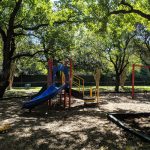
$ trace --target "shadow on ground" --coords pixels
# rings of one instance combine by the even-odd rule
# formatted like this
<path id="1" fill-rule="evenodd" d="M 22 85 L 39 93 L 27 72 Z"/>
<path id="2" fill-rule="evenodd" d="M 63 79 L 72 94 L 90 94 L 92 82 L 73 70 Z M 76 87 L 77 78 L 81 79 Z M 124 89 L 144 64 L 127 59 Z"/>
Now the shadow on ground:
<path id="1" fill-rule="evenodd" d="M 128 148 L 146 150 L 150 150 L 150 145 L 141 141 L 141 140 L 130 134 L 126 133 L 121 129 L 111 122 L 107 120 L 106 114 L 108 110 L 104 105 L 115 102 L 121 104 L 121 97 L 119 96 L 116 101 L 109 95 L 109 97 L 105 97 L 100 103 L 98 107 L 92 107 L 86 108 L 82 106 L 77 106 L 68 110 L 57 110 L 59 111 L 49 109 L 46 105 L 41 106 L 34 109 L 32 113 L 28 113 L 28 112 L 20 109 L 22 104 L 22 99 L 11 99 L 0 102 L 0 119 L 1 123 L 8 123 L 11 125 L 11 129 L 5 134 L 0 134 L 0 149 L 8 150 L 33 149 L 44 149 L 42 150 L 51 149 L 72 149 L 89 149 L 118 150 L 122 150 Z M 121 112 L 125 111 L 134 111 L 134 109 L 129 110 L 125 110 L 118 107 L 115 111 Z M 114 111 L 114 108 L 111 110 L 109 107 L 109 111 Z M 103 104 L 103 100 L 104 101 L 108 102 Z"/>

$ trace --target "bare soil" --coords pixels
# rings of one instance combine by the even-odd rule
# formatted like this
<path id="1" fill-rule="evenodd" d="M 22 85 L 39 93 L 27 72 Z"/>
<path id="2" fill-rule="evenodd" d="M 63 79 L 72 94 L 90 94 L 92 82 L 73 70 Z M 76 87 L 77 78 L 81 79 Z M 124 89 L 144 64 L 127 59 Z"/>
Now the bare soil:
<path id="1" fill-rule="evenodd" d="M 132 100 L 130 94 L 119 94 L 112 93 L 108 94 L 101 94 L 98 106 L 88 107 L 83 107 L 83 101 L 73 98 L 77 102 L 73 104 L 71 109 L 64 109 L 57 110 L 51 109 L 46 105 L 41 106 L 36 108 L 30 113 L 25 110 L 21 110 L 22 102 L 28 99 L 9 99 L 0 101 L 0 125 L 5 124 L 10 124 L 11 128 L 9 129 L 7 133 L 0 134 L 0 150 L 45 150 L 49 149 L 53 150 L 57 149 L 64 150 L 125 150 L 150 150 L 150 144 L 140 141 L 142 140 L 129 133 L 124 132 L 123 130 L 107 119 L 107 113 L 110 112 L 150 112 L 150 101 L 149 96 L 142 94 L 136 94 L 136 99 Z"/>

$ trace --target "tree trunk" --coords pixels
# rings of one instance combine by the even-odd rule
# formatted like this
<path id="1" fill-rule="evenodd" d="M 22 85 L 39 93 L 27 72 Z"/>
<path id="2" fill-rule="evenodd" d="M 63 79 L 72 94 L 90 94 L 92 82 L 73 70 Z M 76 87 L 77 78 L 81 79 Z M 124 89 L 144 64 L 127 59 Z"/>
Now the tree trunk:
<path id="1" fill-rule="evenodd" d="M 15 70 L 16 72 L 16 67 L 15 63 L 11 63 L 10 75 L 9 80 L 9 85 L 7 89 L 10 90 L 12 89 L 13 82 L 14 78 Z"/>
<path id="2" fill-rule="evenodd" d="M 5 92 L 5 91 L 9 85 L 10 72 L 11 68 L 11 60 L 8 56 L 8 54 L 7 56 L 5 52 L 4 56 L 2 68 L 2 72 L 0 76 L 0 98 L 2 98 Z M 6 52 L 6 49 L 2 50 Z"/>
<path id="3" fill-rule="evenodd" d="M 19 9 L 21 8 L 22 0 L 18 0 L 17 2 L 16 0 L 16 4 L 13 9 L 9 16 L 10 18 L 8 22 L 8 25 L 4 27 L 6 29 L 4 30 L 0 25 L 0 33 L 2 38 L 3 46 L 3 59 L 2 72 L 0 76 L 0 98 L 2 98 L 5 92 L 5 91 L 9 84 L 9 80 L 10 76 L 11 65 L 12 57 L 14 53 L 16 48 L 15 45 L 15 37 L 14 30 L 15 20 L 17 16 Z"/>
<path id="4" fill-rule="evenodd" d="M 0 98 L 3 98 L 4 94 L 6 89 L 9 84 L 9 82 L 3 82 L 0 86 Z"/>
<path id="5" fill-rule="evenodd" d="M 10 69 L 10 65 L 7 69 L 3 70 L 2 69 L 2 74 L 0 76 L 0 98 L 2 98 L 4 94 L 6 89 L 9 85 Z"/>
<path id="6" fill-rule="evenodd" d="M 124 88 L 125 82 L 127 78 L 127 74 L 129 66 L 130 65 L 127 65 L 122 72 L 120 76 L 120 85 L 122 88 L 123 90 Z"/>
<path id="7" fill-rule="evenodd" d="M 9 85 L 7 89 L 10 90 L 12 89 L 13 84 L 14 76 L 11 76 L 9 80 Z"/>
<path id="8" fill-rule="evenodd" d="M 119 74 L 116 74 L 116 79 L 115 92 L 119 92 L 120 79 L 120 78 Z"/>

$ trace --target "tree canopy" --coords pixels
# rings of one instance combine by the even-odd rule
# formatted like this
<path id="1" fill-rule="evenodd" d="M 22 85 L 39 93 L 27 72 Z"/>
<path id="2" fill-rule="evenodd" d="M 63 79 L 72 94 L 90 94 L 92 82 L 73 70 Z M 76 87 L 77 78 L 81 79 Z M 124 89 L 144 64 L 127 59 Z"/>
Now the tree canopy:
<path id="1" fill-rule="evenodd" d="M 119 70 L 118 77 L 115 78 L 119 87 L 119 82 L 117 78 L 119 79 L 121 74 L 128 64 L 131 64 L 133 57 L 147 65 L 149 64 L 149 50 L 150 44 L 149 40 L 150 26 L 149 22 L 150 18 L 149 9 L 150 11 L 150 4 L 149 0 L 135 0 L 137 1 L 121 0 L 116 1 L 108 0 L 56 0 L 58 1 L 50 0 L 16 0 L 1 0 L 0 3 L 0 58 L 1 65 L 0 82 L 0 97 L 2 97 L 9 83 L 10 72 L 12 63 L 17 62 L 24 65 L 23 60 L 24 61 L 26 57 L 32 58 L 39 63 L 46 66 L 45 62 L 50 58 L 56 59 L 58 60 L 66 58 L 74 58 L 79 70 L 91 70 L 96 66 L 103 68 L 103 65 L 107 63 L 105 67 L 106 70 L 112 70 L 116 76 Z M 29 66 L 32 68 L 36 63 L 31 61 Z M 33 68 L 40 68 L 41 64 Z"/>

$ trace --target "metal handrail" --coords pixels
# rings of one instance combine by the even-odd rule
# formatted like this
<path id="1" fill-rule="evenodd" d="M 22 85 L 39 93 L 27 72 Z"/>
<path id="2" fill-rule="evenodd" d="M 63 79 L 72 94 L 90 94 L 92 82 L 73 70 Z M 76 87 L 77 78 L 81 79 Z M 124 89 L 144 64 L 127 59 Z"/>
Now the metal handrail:
<path id="1" fill-rule="evenodd" d="M 77 86 L 79 91 L 80 91 L 80 85 L 76 82 L 73 81 L 72 83 Z"/>
<path id="2" fill-rule="evenodd" d="M 78 76 L 75 76 L 74 74 L 73 78 L 77 79 L 79 81 L 79 85 L 81 87 L 81 80 L 82 80 L 82 92 L 84 97 L 84 79 Z M 79 92 L 80 92 L 80 89 Z M 81 88 L 80 88 L 81 89 Z"/>
<path id="3" fill-rule="evenodd" d="M 81 85 L 79 77 L 78 79 L 77 76 L 73 76 L 73 80 L 74 78 L 79 81 L 79 93 L 80 91 L 80 87 Z M 74 80 L 74 82 L 75 82 L 75 81 Z"/>

